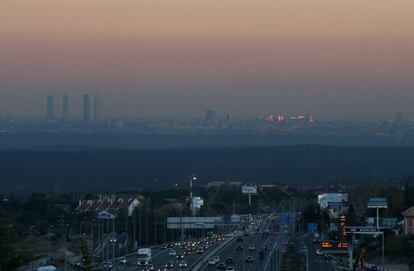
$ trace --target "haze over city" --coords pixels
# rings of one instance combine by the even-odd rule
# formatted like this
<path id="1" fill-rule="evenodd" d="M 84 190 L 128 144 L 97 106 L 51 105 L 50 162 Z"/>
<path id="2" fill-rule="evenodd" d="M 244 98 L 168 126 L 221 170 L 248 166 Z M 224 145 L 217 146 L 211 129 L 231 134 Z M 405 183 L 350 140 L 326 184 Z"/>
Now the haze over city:
<path id="1" fill-rule="evenodd" d="M 26 1 L 3 0 L 0 4 L 0 115 L 10 114 L 35 117 L 44 117 L 46 96 L 68 94 L 71 100 L 71 112 L 80 117 L 82 95 L 100 93 L 106 117 L 202 117 L 206 108 L 213 108 L 223 115 L 230 113 L 235 116 L 256 116 L 270 112 L 292 114 L 299 112 L 310 112 L 322 119 L 389 118 L 401 111 L 408 118 L 414 117 L 414 27 L 414 2 L 402 0 L 389 1 L 381 0 L 375 2 L 362 0 L 338 1 L 312 0 L 297 1 L 241 0 L 177 1 L 153 0 Z"/>
<path id="2" fill-rule="evenodd" d="M 0 271 L 402 271 L 414 271 L 414 0 L 0 0 Z"/>

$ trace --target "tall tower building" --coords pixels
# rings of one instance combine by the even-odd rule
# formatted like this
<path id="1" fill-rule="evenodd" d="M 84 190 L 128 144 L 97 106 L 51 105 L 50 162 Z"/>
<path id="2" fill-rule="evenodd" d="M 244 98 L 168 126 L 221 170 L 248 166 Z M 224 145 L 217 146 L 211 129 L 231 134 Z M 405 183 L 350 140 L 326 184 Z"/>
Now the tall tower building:
<path id="1" fill-rule="evenodd" d="M 209 110 L 206 110 L 205 115 L 205 119 L 207 122 L 211 122 L 215 120 L 216 114 L 217 113 L 213 110 L 211 109 L 207 109 Z"/>
<path id="2" fill-rule="evenodd" d="M 85 122 L 89 122 L 90 120 L 90 96 L 88 95 L 83 95 L 83 121 Z"/>
<path id="3" fill-rule="evenodd" d="M 94 96 L 94 121 L 98 121 L 102 120 L 102 107 L 100 95 L 96 94 Z"/>
<path id="4" fill-rule="evenodd" d="M 46 114 L 48 119 L 54 119 L 55 115 L 55 109 L 54 100 L 54 96 L 47 96 L 47 110 Z"/>
<path id="5" fill-rule="evenodd" d="M 69 99 L 68 95 L 64 94 L 63 93 L 62 100 L 62 119 L 63 121 L 67 121 L 69 118 Z"/>

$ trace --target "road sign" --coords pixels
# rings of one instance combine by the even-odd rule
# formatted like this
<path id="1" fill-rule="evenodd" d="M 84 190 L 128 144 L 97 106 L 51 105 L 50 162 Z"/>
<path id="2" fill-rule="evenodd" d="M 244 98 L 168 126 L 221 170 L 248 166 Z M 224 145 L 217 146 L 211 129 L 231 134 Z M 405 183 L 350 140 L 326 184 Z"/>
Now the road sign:
<path id="1" fill-rule="evenodd" d="M 294 221 L 294 214 L 292 213 L 281 213 L 280 216 L 280 223 L 284 225 L 289 225 L 293 223 Z"/>
<path id="2" fill-rule="evenodd" d="M 308 233 L 313 234 L 317 233 L 318 231 L 318 225 L 315 223 L 309 223 L 308 226 Z"/>
<path id="3" fill-rule="evenodd" d="M 374 198 L 370 198 L 368 202 L 368 208 L 379 208 L 384 209 L 388 208 L 387 199 L 382 197 L 376 197 Z"/>
<path id="4" fill-rule="evenodd" d="M 318 195 L 318 202 L 320 205 L 322 201 L 325 201 L 329 203 L 340 203 L 344 201 L 348 201 L 348 194 L 338 193 L 326 193 Z"/>
<path id="5" fill-rule="evenodd" d="M 252 185 L 243 185 L 242 188 L 242 193 L 244 194 L 253 195 L 257 194 L 257 187 Z"/>
<path id="6" fill-rule="evenodd" d="M 350 246 L 348 242 L 327 241 L 323 241 L 322 243 L 321 241 L 321 250 L 323 251 L 327 250 L 328 251 L 342 251 L 346 250 L 347 251 Z"/>

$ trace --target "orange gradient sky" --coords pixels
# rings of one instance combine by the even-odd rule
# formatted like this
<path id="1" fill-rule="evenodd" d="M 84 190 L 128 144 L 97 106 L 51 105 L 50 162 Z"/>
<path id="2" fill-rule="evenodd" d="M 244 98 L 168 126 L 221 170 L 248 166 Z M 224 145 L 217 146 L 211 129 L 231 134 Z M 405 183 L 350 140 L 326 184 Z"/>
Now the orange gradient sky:
<path id="1" fill-rule="evenodd" d="M 98 92 L 103 97 L 105 112 L 108 116 L 199 116 L 207 108 L 214 108 L 223 114 L 229 112 L 235 115 L 261 114 L 269 112 L 295 113 L 311 111 L 320 116 L 347 117 L 387 117 L 399 112 L 414 116 L 414 0 L 396 0 L 219 0 L 1 0 L 0 7 L 0 113 L 44 115 L 45 95 L 60 95 L 64 92 L 70 95 L 74 116 L 79 108 L 81 94 Z"/>

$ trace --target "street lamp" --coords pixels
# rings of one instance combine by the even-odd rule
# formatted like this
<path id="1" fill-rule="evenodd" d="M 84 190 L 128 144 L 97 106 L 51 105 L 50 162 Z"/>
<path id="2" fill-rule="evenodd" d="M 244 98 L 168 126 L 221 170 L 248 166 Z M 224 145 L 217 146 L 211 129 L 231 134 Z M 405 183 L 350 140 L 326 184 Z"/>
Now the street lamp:
<path id="1" fill-rule="evenodd" d="M 195 213 L 194 212 L 193 199 L 193 181 L 196 181 L 197 179 L 197 177 L 193 174 L 189 176 L 188 176 L 190 183 L 190 200 L 191 214 Z"/>
<path id="2" fill-rule="evenodd" d="M 51 261 L 51 230 L 53 227 L 53 225 L 49 225 L 48 232 L 48 261 L 49 265 Z"/>

